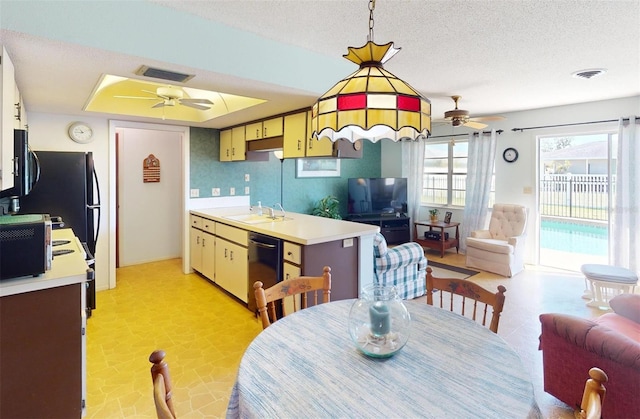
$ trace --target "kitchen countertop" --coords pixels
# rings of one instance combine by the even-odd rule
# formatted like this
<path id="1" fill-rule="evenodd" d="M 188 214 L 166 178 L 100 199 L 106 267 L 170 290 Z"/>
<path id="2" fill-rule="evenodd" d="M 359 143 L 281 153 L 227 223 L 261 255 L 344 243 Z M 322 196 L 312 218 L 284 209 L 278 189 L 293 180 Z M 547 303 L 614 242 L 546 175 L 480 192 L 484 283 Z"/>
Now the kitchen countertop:
<path id="1" fill-rule="evenodd" d="M 73 253 L 56 256 L 54 256 L 52 263 L 52 269 L 36 277 L 29 276 L 0 280 L 0 297 L 68 285 L 83 282 L 85 281 L 88 267 L 85 261 L 85 254 L 82 246 L 70 228 L 65 229 L 56 229 L 52 230 L 52 240 L 69 240 L 68 244 L 54 246 L 53 249 L 73 249 Z"/>
<path id="2" fill-rule="evenodd" d="M 267 235 L 303 245 L 310 245 L 363 236 L 371 236 L 380 231 L 378 226 L 341 220 L 337 220 L 305 214 L 286 212 L 286 220 L 280 221 L 255 223 L 251 224 L 226 218 L 228 216 L 250 214 L 250 207 L 228 207 L 224 208 L 190 210 L 191 214 L 239 228 Z M 276 211 L 276 215 L 280 215 L 281 211 Z"/>

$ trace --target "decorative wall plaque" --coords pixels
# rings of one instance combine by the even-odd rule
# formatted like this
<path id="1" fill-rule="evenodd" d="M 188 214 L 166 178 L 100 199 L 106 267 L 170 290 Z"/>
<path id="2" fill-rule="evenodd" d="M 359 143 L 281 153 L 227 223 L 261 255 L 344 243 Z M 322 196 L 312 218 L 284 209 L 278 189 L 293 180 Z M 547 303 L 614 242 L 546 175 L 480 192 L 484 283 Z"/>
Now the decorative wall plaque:
<path id="1" fill-rule="evenodd" d="M 143 183 L 156 182 L 160 182 L 160 161 L 151 153 L 143 162 Z"/>

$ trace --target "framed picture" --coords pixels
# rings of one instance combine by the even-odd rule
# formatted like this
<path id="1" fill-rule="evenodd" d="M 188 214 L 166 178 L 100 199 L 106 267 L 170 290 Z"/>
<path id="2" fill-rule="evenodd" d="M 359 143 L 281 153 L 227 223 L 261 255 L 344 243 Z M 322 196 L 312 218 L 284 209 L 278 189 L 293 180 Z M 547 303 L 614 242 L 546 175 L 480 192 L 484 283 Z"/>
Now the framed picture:
<path id="1" fill-rule="evenodd" d="M 444 223 L 448 224 L 449 223 L 451 222 L 452 212 L 446 212 L 445 214 Z"/>
<path id="2" fill-rule="evenodd" d="M 340 159 L 327 159 L 323 158 L 317 159 L 312 159 L 298 158 L 296 164 L 296 177 L 299 178 L 326 177 L 340 177 Z"/>

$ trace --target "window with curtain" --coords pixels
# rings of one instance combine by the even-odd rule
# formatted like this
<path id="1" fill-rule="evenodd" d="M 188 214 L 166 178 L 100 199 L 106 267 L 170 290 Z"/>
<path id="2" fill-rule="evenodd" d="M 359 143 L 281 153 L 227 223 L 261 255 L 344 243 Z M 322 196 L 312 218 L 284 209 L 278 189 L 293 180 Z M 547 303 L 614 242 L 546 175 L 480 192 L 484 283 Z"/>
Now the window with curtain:
<path id="1" fill-rule="evenodd" d="M 466 140 L 446 140 L 438 142 L 429 142 L 425 144 L 424 175 L 422 204 L 428 205 L 457 206 L 463 207 L 465 202 L 465 190 L 467 170 L 468 144 Z M 490 208 L 493 204 L 495 195 L 495 175 L 491 182 Z"/>

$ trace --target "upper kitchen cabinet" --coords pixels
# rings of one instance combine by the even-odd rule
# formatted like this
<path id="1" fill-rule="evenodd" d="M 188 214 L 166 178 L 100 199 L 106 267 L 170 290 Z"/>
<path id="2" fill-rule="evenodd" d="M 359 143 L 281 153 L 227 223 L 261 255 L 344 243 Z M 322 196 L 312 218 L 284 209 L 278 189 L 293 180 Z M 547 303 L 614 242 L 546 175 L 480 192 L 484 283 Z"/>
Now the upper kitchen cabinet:
<path id="1" fill-rule="evenodd" d="M 240 161 L 245 160 L 246 145 L 245 140 L 245 126 L 240 126 L 230 129 L 222 130 L 220 133 L 220 161 Z"/>
<path id="2" fill-rule="evenodd" d="M 310 137 L 311 133 L 309 130 L 311 126 L 311 112 L 301 112 L 294 114 L 288 115 L 284 117 L 284 135 L 283 150 L 284 158 L 315 157 L 328 157 L 332 156 L 333 145 L 329 139 L 315 140 Z"/>
<path id="3" fill-rule="evenodd" d="M 0 86 L 0 96 L 1 100 L 0 105 L 0 190 L 8 189 L 14 186 L 14 178 L 12 173 L 14 148 L 13 143 L 14 117 L 16 108 L 15 93 L 16 89 L 15 80 L 14 67 L 5 48 L 1 47 L 0 66 L 1 79 Z"/>
<path id="4" fill-rule="evenodd" d="M 297 114 L 288 115 L 284 117 L 284 129 L 283 152 L 284 158 L 292 158 L 305 157 L 305 152 L 307 133 L 307 116 L 308 112 L 295 113 Z"/>
<path id="5" fill-rule="evenodd" d="M 281 136 L 283 135 L 283 117 L 277 117 L 246 125 L 246 141 L 248 141 L 266 138 Z"/>
<path id="6" fill-rule="evenodd" d="M 14 107 L 14 128 L 26 130 L 27 128 L 27 117 L 26 108 L 21 94 L 16 83 L 15 88 L 15 92 L 14 96 L 15 100 Z"/>

